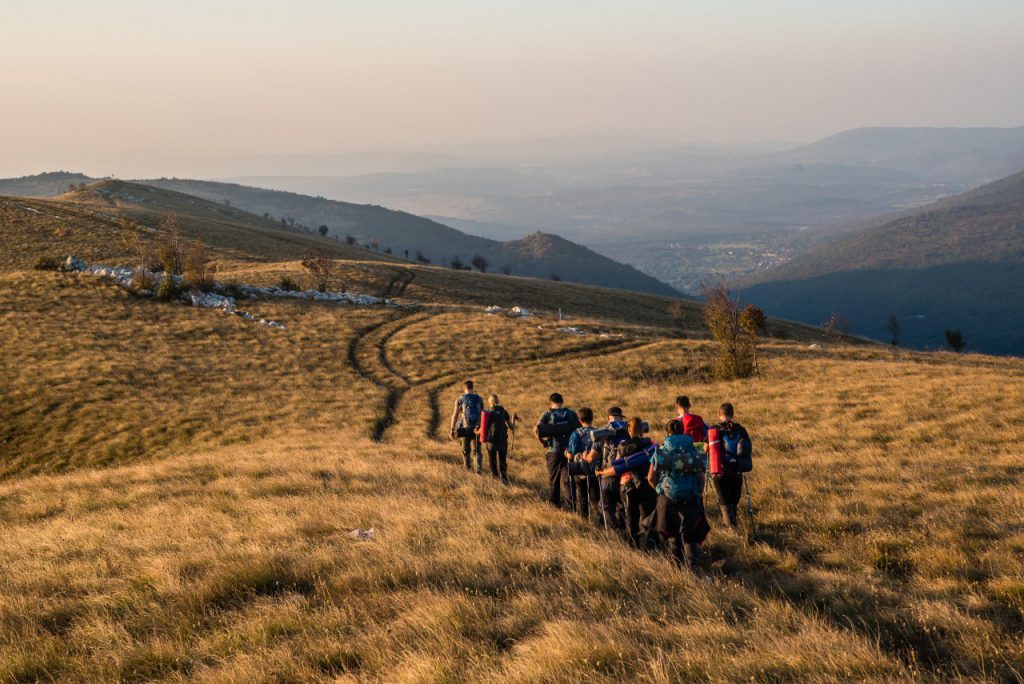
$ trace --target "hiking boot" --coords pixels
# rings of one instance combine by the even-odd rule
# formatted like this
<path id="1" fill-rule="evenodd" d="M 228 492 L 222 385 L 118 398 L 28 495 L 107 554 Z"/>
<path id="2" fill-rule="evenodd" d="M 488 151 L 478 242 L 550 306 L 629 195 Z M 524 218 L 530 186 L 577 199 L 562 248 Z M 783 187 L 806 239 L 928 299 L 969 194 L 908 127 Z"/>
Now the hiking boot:
<path id="1" fill-rule="evenodd" d="M 505 476 L 501 476 L 501 481 L 502 485 L 507 486 L 505 487 L 510 486 L 510 482 L 508 478 Z"/>
<path id="2" fill-rule="evenodd" d="M 720 505 L 720 511 L 722 515 L 722 522 L 729 530 L 735 530 L 737 526 L 736 511 L 736 507 L 724 505 Z"/>

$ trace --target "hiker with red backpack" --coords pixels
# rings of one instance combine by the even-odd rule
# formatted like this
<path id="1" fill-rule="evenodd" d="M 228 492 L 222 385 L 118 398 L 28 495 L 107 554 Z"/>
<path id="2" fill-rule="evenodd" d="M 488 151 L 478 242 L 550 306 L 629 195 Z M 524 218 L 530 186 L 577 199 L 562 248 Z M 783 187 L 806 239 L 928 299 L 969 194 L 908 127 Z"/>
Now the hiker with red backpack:
<path id="1" fill-rule="evenodd" d="M 488 409 L 483 412 L 480 425 L 476 431 L 479 440 L 486 445 L 491 473 L 494 478 L 499 478 L 506 487 L 509 483 L 507 476 L 508 437 L 510 431 L 514 432 L 518 417 L 510 415 L 505 408 L 500 405 L 497 395 L 491 394 L 488 398 Z"/>
<path id="2" fill-rule="evenodd" d="M 654 528 L 667 542 L 669 553 L 679 565 L 693 569 L 699 560 L 699 546 L 705 539 L 710 529 L 704 513 L 703 495 L 706 458 L 704 454 L 696 449 L 693 439 L 684 433 L 684 426 L 680 420 L 674 418 L 666 424 L 666 437 L 651 459 L 648 481 L 658 494 Z"/>
<path id="3" fill-rule="evenodd" d="M 701 416 L 690 412 L 690 401 L 687 395 L 679 395 L 675 401 L 675 406 L 677 413 L 677 419 L 681 422 L 683 429 L 683 434 L 687 435 L 697 444 L 707 442 L 707 431 L 708 427 Z"/>
<path id="4" fill-rule="evenodd" d="M 479 427 L 484 406 L 483 400 L 474 390 L 474 384 L 472 380 L 465 380 L 464 385 L 464 392 L 456 401 L 451 420 L 450 438 L 461 440 L 464 459 L 464 464 L 467 470 L 473 470 L 473 465 L 471 461 L 471 450 L 475 457 L 476 474 L 483 474 L 481 444 L 476 431 Z"/>
<path id="5" fill-rule="evenodd" d="M 548 501 L 556 507 L 562 507 L 561 490 L 566 490 L 567 502 L 572 502 L 573 491 L 570 484 L 566 454 L 570 436 L 581 425 L 576 413 L 564 405 L 564 400 L 561 394 L 554 392 L 549 397 L 550 409 L 542 415 L 535 426 L 534 433 L 541 444 L 546 450 L 546 460 L 549 484 Z M 573 507 L 570 503 L 569 508 Z"/>
<path id="6" fill-rule="evenodd" d="M 744 484 L 744 473 L 752 471 L 752 444 L 747 430 L 734 420 L 734 406 L 727 402 L 720 406 L 720 422 L 708 428 L 708 470 L 717 494 L 724 523 L 734 531 L 737 527 L 738 505 L 741 498 Z"/>

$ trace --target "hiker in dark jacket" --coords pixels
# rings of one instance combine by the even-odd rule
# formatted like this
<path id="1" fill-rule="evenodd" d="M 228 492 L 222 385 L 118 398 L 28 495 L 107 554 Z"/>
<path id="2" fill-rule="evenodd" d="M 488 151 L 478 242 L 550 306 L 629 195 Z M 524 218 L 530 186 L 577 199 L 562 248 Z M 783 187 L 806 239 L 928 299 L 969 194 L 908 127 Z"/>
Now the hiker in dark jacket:
<path id="1" fill-rule="evenodd" d="M 699 544 L 704 541 L 710 529 L 705 517 L 702 497 L 707 457 L 696 449 L 692 438 L 684 433 L 684 427 L 681 421 L 673 419 L 666 426 L 666 437 L 651 460 L 648 481 L 658 494 L 654 529 L 667 541 L 669 552 L 677 563 L 693 569 L 699 558 Z"/>
<path id="2" fill-rule="evenodd" d="M 594 475 L 592 466 L 597 456 L 596 450 L 601 445 L 595 445 L 592 435 L 595 429 L 593 425 L 593 411 L 588 407 L 581 407 L 577 415 L 582 426 L 571 434 L 568 445 L 570 485 L 573 487 L 571 500 L 576 503 L 576 512 L 585 520 L 589 520 L 592 512 L 600 519 L 602 512 L 600 508 L 600 491 L 598 485 L 598 478 Z"/>
<path id="3" fill-rule="evenodd" d="M 651 440 L 643 436 L 643 420 L 635 416 L 628 421 L 629 438 L 617 446 L 617 458 L 598 474 L 602 476 L 618 476 L 620 480 L 620 493 L 623 503 L 627 533 L 632 544 L 638 548 L 647 549 L 646 529 L 643 529 L 641 521 L 651 516 L 655 509 L 658 497 L 648 481 L 651 459 L 653 452 Z"/>
<path id="4" fill-rule="evenodd" d="M 549 502 L 556 507 L 562 507 L 561 492 L 563 488 L 569 493 L 569 484 L 566 454 L 569 438 L 572 432 L 581 426 L 577 414 L 564 406 L 564 398 L 557 392 L 549 396 L 550 408 L 538 421 L 534 431 L 535 435 L 547 451 L 546 456 L 549 484 Z"/>
<path id="5" fill-rule="evenodd" d="M 476 456 L 476 472 L 482 475 L 482 457 L 481 444 L 475 432 L 479 427 L 483 406 L 483 399 L 474 392 L 474 384 L 471 379 L 464 382 L 464 392 L 456 401 L 451 420 L 450 438 L 454 440 L 457 436 L 461 440 L 465 467 L 469 470 L 473 470 L 473 465 L 470 458 L 471 450 Z"/>
<path id="6" fill-rule="evenodd" d="M 718 500 L 724 523 L 731 529 L 737 529 L 738 505 L 741 498 L 744 479 L 743 472 L 727 472 L 711 476 Z M 720 433 L 727 436 L 727 441 L 740 445 L 748 451 L 748 457 L 751 442 L 747 430 L 741 425 L 733 420 L 734 416 L 734 406 L 730 403 L 723 403 L 720 408 L 720 422 L 714 426 Z"/>
<path id="7" fill-rule="evenodd" d="M 620 407 L 614 406 L 607 410 L 607 424 L 603 427 L 614 432 L 612 437 L 602 440 L 595 448 L 592 463 L 599 485 L 599 499 L 603 507 L 602 516 L 603 524 L 610 529 L 621 530 L 625 529 L 624 510 L 620 494 L 620 477 L 613 474 L 603 476 L 599 475 L 599 471 L 607 469 L 616 456 L 618 445 L 629 438 L 627 424 Z"/>
<path id="8" fill-rule="evenodd" d="M 500 479 L 504 485 L 508 485 L 507 470 L 508 438 L 509 431 L 515 431 L 515 418 L 508 413 L 505 408 L 500 405 L 497 395 L 492 394 L 488 398 L 488 409 L 490 413 L 486 434 L 481 434 L 481 428 L 476 428 L 479 439 L 486 444 L 490 468 L 492 476 Z"/>

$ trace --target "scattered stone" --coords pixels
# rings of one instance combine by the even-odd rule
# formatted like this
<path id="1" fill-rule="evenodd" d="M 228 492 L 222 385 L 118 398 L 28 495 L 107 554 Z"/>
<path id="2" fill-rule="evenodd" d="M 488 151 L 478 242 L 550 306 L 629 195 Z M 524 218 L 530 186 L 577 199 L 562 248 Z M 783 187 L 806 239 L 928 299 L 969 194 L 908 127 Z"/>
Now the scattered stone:
<path id="1" fill-rule="evenodd" d="M 368 530 L 356 529 L 349 532 L 347 536 L 353 539 L 363 541 L 373 541 L 375 538 L 375 530 L 373 527 Z"/>
<path id="2" fill-rule="evenodd" d="M 583 336 L 588 334 L 587 330 L 583 330 L 575 327 L 570 326 L 568 327 L 559 328 L 558 332 L 566 334 L 570 334 L 574 335 Z"/>
<path id="3" fill-rule="evenodd" d="M 516 306 L 511 308 L 508 315 L 514 317 L 528 317 L 532 315 L 528 309 L 522 307 Z"/>

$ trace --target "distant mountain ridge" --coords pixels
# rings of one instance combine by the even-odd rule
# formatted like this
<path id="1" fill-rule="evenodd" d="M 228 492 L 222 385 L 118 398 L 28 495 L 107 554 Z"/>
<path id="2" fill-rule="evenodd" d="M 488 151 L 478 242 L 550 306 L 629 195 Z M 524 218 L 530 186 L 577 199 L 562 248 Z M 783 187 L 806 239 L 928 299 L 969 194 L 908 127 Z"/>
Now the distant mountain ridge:
<path id="1" fill-rule="evenodd" d="M 1024 355 L 1024 299 L 1020 295 L 1020 283 L 1024 281 L 1024 171 L 938 202 L 823 245 L 779 267 L 743 282 L 742 297 L 765 307 L 771 314 L 811 323 L 823 321 L 832 311 L 848 314 L 857 333 L 884 339 L 886 318 L 893 314 L 901 323 L 901 338 L 907 345 L 925 347 L 941 346 L 945 329 L 961 329 L 973 349 L 994 353 Z"/>
<path id="2" fill-rule="evenodd" d="M 674 288 L 632 267 L 596 253 L 586 247 L 546 233 L 536 233 L 520 240 L 504 242 L 467 234 L 437 222 L 418 216 L 373 205 L 362 205 L 295 193 L 220 182 L 177 179 L 152 179 L 139 182 L 157 187 L 165 188 L 220 202 L 227 200 L 234 206 L 259 215 L 267 213 L 275 217 L 291 218 L 309 227 L 328 226 L 329 234 L 341 238 L 351 235 L 360 245 L 374 241 L 382 248 L 390 248 L 395 255 L 403 256 L 407 250 L 411 259 L 420 251 L 435 264 L 445 265 L 456 255 L 467 266 L 476 254 L 487 260 L 491 270 L 510 269 L 512 274 L 541 278 L 558 277 L 562 280 L 675 297 L 682 295 Z M 550 250 L 542 253 L 535 247 L 544 243 Z"/>

